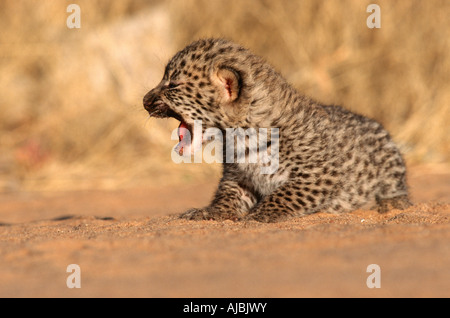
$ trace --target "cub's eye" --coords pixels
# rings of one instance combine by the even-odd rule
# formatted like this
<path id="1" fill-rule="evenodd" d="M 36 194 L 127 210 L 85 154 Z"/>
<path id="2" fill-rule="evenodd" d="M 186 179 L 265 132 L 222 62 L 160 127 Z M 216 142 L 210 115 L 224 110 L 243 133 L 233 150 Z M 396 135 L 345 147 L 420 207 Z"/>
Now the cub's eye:
<path id="1" fill-rule="evenodd" d="M 168 88 L 171 89 L 173 89 L 179 86 L 181 84 L 177 83 L 171 82 L 168 84 Z"/>

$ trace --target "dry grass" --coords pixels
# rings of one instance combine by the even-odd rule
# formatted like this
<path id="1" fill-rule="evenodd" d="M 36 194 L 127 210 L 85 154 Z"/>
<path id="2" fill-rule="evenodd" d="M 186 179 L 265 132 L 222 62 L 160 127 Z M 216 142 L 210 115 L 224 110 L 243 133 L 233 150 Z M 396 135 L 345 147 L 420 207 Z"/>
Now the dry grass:
<path id="1" fill-rule="evenodd" d="M 301 91 L 326 103 L 340 104 L 381 121 L 401 146 L 409 162 L 450 162 L 450 92 L 449 85 L 450 63 L 450 1 L 377 1 L 381 8 L 382 28 L 371 30 L 366 27 L 366 7 L 372 1 L 319 1 L 193 0 L 147 1 L 129 0 L 113 1 L 77 1 L 81 8 L 82 28 L 70 31 L 66 26 L 66 2 L 44 1 L 1 1 L 0 6 L 0 131 L 0 190 L 31 189 L 52 189 L 112 188 L 154 183 L 173 183 L 218 176 L 217 166 L 199 165 L 175 165 L 170 159 L 170 150 L 177 141 L 170 140 L 170 131 L 178 125 L 175 121 L 149 120 L 141 105 L 144 93 L 158 82 L 168 58 L 187 43 L 202 36 L 223 36 L 244 44 L 263 56 L 278 69 Z"/>

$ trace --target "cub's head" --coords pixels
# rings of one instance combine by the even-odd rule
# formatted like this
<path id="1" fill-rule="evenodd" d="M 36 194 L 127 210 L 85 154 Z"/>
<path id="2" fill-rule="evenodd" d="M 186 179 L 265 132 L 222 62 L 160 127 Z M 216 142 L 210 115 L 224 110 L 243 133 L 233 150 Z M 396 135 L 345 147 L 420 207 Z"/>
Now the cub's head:
<path id="1" fill-rule="evenodd" d="M 171 117 L 180 121 L 180 127 L 189 129 L 192 137 L 194 121 L 201 121 L 203 132 L 206 128 L 215 127 L 222 130 L 229 127 L 240 127 L 250 125 L 246 120 L 249 106 L 251 102 L 249 89 L 253 76 L 249 71 L 259 58 L 237 44 L 221 39 L 202 39 L 191 44 L 176 54 L 167 64 L 162 81 L 154 88 L 146 94 L 143 100 L 144 107 L 152 117 L 162 118 Z"/>

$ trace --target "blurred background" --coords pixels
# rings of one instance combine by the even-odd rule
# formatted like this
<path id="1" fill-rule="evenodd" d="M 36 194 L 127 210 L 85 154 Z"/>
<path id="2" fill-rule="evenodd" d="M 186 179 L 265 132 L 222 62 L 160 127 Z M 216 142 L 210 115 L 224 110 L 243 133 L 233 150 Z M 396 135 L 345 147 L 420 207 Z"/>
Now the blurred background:
<path id="1" fill-rule="evenodd" d="M 194 182 L 216 178 L 220 175 L 219 166 L 204 164 L 174 164 L 171 159 L 171 149 L 177 142 L 170 139 L 172 130 L 178 126 L 178 121 L 150 119 L 142 106 L 142 97 L 161 80 L 166 63 L 174 53 L 192 41 L 202 37 L 225 37 L 242 44 L 265 58 L 302 92 L 326 104 L 338 104 L 378 120 L 387 128 L 404 153 L 409 164 L 448 164 L 450 160 L 450 1 L 400 0 L 396 1 L 238 0 L 116 0 L 77 0 L 63 1 L 1 0 L 0 6 L 0 191 L 109 189 Z M 368 29 L 366 8 L 371 3 L 377 3 L 381 9 L 381 29 Z M 65 22 L 70 15 L 65 8 L 73 2 L 81 7 L 81 29 L 69 29 Z"/>

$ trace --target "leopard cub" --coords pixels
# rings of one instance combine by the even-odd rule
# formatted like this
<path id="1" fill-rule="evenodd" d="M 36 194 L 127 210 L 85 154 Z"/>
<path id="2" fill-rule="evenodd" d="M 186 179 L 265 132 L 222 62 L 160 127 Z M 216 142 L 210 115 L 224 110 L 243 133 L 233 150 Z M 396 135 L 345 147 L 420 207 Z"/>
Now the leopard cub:
<path id="1" fill-rule="evenodd" d="M 265 163 L 232 162 L 223 161 L 223 174 L 212 202 L 204 208 L 195 208 L 181 214 L 182 218 L 193 220 L 254 220 L 262 222 L 276 222 L 294 216 L 300 216 L 320 211 L 334 213 L 354 210 L 371 201 L 376 201 L 380 213 L 392 208 L 404 209 L 410 205 L 406 181 L 406 169 L 402 155 L 386 130 L 378 122 L 336 106 L 323 105 L 301 94 L 265 61 L 241 46 L 224 39 L 202 39 L 189 45 L 175 55 L 166 66 L 162 81 L 144 96 L 144 106 L 151 116 L 160 118 L 173 117 L 180 121 L 180 128 L 188 129 L 194 140 L 193 121 L 201 121 L 202 132 L 214 127 L 222 131 L 225 138 L 229 138 L 225 132 L 227 128 L 277 128 L 279 132 L 277 147 L 268 142 L 267 148 L 278 155 L 278 169 L 270 174 L 261 173 Z M 225 139 L 223 143 L 225 157 L 227 143 Z M 246 143 L 245 155 L 250 152 Z"/>

